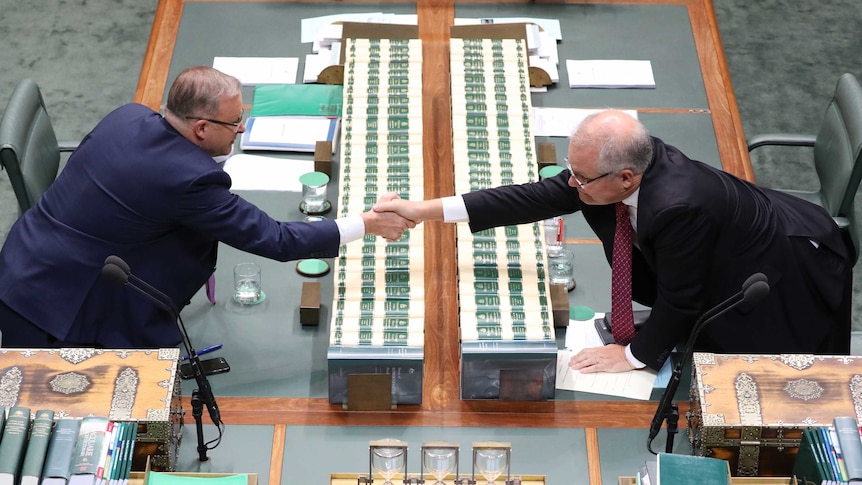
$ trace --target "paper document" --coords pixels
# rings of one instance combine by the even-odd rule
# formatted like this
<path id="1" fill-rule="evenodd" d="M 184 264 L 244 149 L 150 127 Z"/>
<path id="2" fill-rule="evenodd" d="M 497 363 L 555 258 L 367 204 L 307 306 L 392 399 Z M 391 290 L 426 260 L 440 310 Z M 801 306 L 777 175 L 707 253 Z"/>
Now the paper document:
<path id="1" fill-rule="evenodd" d="M 531 126 L 534 136 L 563 137 L 569 137 L 584 119 L 590 115 L 603 110 L 595 109 L 565 108 L 549 108 L 533 107 L 531 113 L 532 117 L 531 122 Z M 621 110 L 625 113 L 637 119 L 638 115 L 636 110 Z"/>
<path id="2" fill-rule="evenodd" d="M 297 76 L 299 59 L 294 57 L 214 57 L 213 68 L 238 78 L 243 85 L 276 84 L 295 84 Z"/>
<path id="3" fill-rule="evenodd" d="M 648 368 L 616 373 L 601 372 L 589 374 L 584 374 L 570 368 L 568 364 L 571 358 L 584 348 L 599 347 L 603 345 L 594 325 L 594 318 L 588 321 L 570 320 L 566 335 L 566 349 L 558 351 L 557 364 L 556 388 L 559 389 L 617 396 L 648 401 L 651 395 L 656 377 L 656 372 Z M 597 314 L 595 318 L 601 318 L 601 314 Z"/>
<path id="4" fill-rule="evenodd" d="M 271 157 L 243 154 L 237 154 L 228 159 L 224 165 L 224 170 L 231 176 L 232 182 L 231 190 L 261 190 L 301 192 L 302 188 L 299 178 L 303 174 L 314 171 L 314 161 Z"/>
<path id="5" fill-rule="evenodd" d="M 335 139 L 339 124 L 339 118 L 322 116 L 306 116 L 290 115 L 288 116 L 270 116 L 250 117 L 246 123 L 246 129 L 240 140 L 240 145 L 243 150 L 266 150 L 314 152 L 317 141 L 333 141 L 333 154 L 336 146 Z"/>
<path id="6" fill-rule="evenodd" d="M 566 60 L 570 88 L 655 88 L 655 82 L 650 60 Z"/>

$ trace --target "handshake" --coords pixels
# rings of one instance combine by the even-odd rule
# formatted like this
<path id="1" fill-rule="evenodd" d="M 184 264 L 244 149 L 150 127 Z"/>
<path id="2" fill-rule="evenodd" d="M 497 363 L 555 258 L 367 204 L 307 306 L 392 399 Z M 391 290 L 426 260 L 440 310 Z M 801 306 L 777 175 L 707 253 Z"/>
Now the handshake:
<path id="1" fill-rule="evenodd" d="M 415 202 L 401 199 L 394 193 L 389 193 L 380 197 L 372 210 L 361 214 L 364 222 L 367 234 L 374 234 L 382 237 L 390 242 L 396 241 L 401 238 L 405 230 L 414 228 L 417 224 L 427 220 L 433 219 L 433 208 L 439 205 L 439 219 L 442 220 L 442 204 L 439 199 Z"/>

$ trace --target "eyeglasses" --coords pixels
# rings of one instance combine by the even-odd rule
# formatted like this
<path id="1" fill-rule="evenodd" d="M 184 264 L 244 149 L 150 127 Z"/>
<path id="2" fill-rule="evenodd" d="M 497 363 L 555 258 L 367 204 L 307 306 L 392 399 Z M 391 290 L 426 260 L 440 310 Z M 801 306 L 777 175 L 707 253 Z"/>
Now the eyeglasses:
<path id="1" fill-rule="evenodd" d="M 187 119 L 196 120 L 201 120 L 220 125 L 231 127 L 233 128 L 235 132 L 238 131 L 243 122 L 242 120 L 244 116 L 244 108 L 240 117 L 240 121 L 234 122 L 229 122 L 212 119 L 208 118 L 189 116 L 184 117 Z"/>
<path id="2" fill-rule="evenodd" d="M 570 174 L 577 184 L 581 190 L 585 189 L 587 185 L 609 175 L 610 175 L 616 172 L 610 172 L 604 173 L 594 178 L 586 179 L 582 181 L 575 175 L 570 163 L 567 156 L 565 159 L 566 166 L 570 173 Z"/>

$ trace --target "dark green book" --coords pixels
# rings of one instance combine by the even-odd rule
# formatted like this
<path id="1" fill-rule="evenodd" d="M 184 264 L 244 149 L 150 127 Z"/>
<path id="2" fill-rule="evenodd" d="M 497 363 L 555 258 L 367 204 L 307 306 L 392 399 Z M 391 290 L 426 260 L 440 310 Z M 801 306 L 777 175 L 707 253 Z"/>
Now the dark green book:
<path id="1" fill-rule="evenodd" d="M 40 480 L 48 446 L 54 422 L 54 410 L 37 410 L 32 425 L 28 442 L 24 456 L 20 474 L 21 474 L 20 485 L 38 485 Z"/>
<path id="2" fill-rule="evenodd" d="M 57 421 L 50 439 L 43 470 L 41 485 L 65 485 L 70 475 L 71 467 L 77 439 L 79 432 L 81 420 L 72 418 L 64 418 Z"/>
<path id="3" fill-rule="evenodd" d="M 68 482 L 71 485 L 91 485 L 95 484 L 108 423 L 107 416 L 89 416 L 82 418 L 71 469 L 71 475 Z"/>
<path id="4" fill-rule="evenodd" d="M 676 454 L 659 453 L 657 457 L 657 464 L 656 485 L 727 485 L 731 482 L 728 461 L 715 458 L 699 456 Z"/>
<path id="5" fill-rule="evenodd" d="M 2 435 L 0 439 L 0 485 L 17 485 L 30 428 L 30 411 L 28 407 L 17 406 L 9 409 L 9 414 L 6 420 Z"/>
<path id="6" fill-rule="evenodd" d="M 797 456 L 794 462 L 793 470 L 792 474 L 799 480 L 804 482 L 809 481 L 819 483 L 826 479 L 825 471 L 820 461 L 819 451 L 817 449 L 817 443 L 813 436 L 811 428 L 804 428 Z"/>

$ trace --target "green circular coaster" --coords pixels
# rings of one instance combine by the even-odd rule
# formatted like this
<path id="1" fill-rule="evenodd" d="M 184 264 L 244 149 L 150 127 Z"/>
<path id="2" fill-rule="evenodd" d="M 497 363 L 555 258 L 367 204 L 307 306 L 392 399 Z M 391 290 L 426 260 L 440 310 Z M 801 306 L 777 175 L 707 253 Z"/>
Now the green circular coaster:
<path id="1" fill-rule="evenodd" d="M 250 306 L 259 304 L 264 301 L 266 297 L 265 293 L 261 290 L 260 295 L 260 296 L 256 301 L 252 302 L 240 302 L 235 295 L 234 298 L 233 296 L 234 301 L 241 304 L 242 305 L 246 306 Z"/>
<path id="2" fill-rule="evenodd" d="M 574 320 L 588 320 L 594 317 L 595 313 L 590 307 L 584 306 L 570 306 L 570 318 Z"/>
<path id="3" fill-rule="evenodd" d="M 330 265 L 325 261 L 318 259 L 306 259 L 298 262 L 296 266 L 296 271 L 303 276 L 321 276 L 327 274 L 330 270 Z"/>
<path id="4" fill-rule="evenodd" d="M 305 202 L 300 202 L 299 206 L 299 210 L 303 213 L 307 215 L 320 215 L 328 213 L 332 208 L 331 201 L 325 200 L 322 208 L 318 211 L 312 211 L 307 208 Z"/>
<path id="5" fill-rule="evenodd" d="M 328 175 L 322 172 L 309 172 L 300 176 L 299 180 L 302 184 L 307 185 L 313 187 L 319 187 L 328 183 L 330 179 Z"/>
<path id="6" fill-rule="evenodd" d="M 547 166 L 541 169 L 539 173 L 541 179 L 551 178 L 557 175 L 563 171 L 567 168 L 557 165 L 553 165 L 551 166 Z"/>

